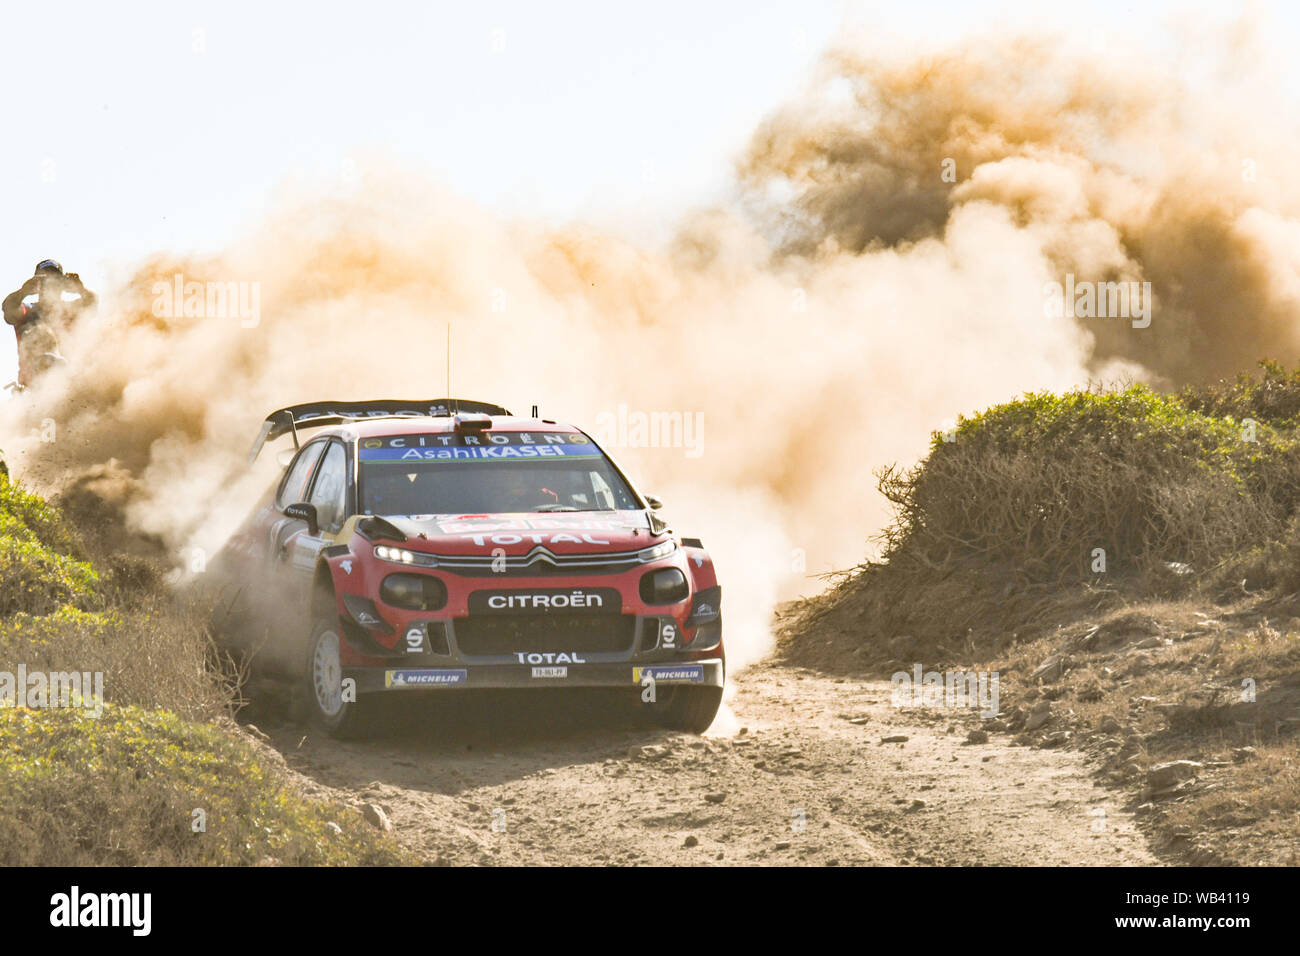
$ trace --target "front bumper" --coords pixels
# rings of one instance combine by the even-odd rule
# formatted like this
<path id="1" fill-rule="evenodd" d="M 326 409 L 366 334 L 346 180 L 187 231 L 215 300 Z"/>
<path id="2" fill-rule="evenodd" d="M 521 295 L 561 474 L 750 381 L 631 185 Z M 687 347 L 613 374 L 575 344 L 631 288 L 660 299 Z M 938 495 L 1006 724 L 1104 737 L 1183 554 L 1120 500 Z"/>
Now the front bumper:
<path id="1" fill-rule="evenodd" d="M 471 689 L 563 688 L 638 688 L 652 679 L 656 684 L 723 687 L 724 666 L 721 658 L 705 659 L 647 663 L 616 662 L 551 664 L 541 665 L 512 664 L 471 665 L 462 663 L 443 667 L 412 665 L 399 661 L 384 666 L 344 667 L 343 677 L 355 680 L 357 693 L 432 691 L 438 692 Z"/>

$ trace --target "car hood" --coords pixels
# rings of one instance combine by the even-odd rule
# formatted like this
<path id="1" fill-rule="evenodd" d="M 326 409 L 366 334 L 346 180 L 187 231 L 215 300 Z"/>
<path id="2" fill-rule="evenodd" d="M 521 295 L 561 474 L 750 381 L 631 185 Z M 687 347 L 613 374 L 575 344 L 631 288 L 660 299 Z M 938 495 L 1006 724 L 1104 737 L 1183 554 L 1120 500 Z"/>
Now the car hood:
<path id="1" fill-rule="evenodd" d="M 437 515 L 421 516 L 385 516 L 387 520 L 407 536 L 406 548 L 440 555 L 525 555 L 542 546 L 555 555 L 629 552 L 644 549 L 664 540 L 665 530 L 653 531 L 651 517 L 644 511 L 633 511 Z"/>

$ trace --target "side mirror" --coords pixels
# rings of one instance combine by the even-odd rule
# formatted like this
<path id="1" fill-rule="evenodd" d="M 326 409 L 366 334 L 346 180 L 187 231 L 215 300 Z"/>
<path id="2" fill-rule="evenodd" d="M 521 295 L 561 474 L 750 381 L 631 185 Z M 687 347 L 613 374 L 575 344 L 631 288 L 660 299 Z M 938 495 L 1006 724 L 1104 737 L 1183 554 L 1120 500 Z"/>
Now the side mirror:
<path id="1" fill-rule="evenodd" d="M 284 512 L 287 517 L 303 520 L 307 523 L 309 534 L 315 537 L 319 532 L 318 515 L 316 506 L 312 504 L 299 502 L 288 506 Z"/>
<path id="2" fill-rule="evenodd" d="M 647 505 L 651 508 L 649 509 L 657 511 L 663 508 L 663 503 L 661 499 L 654 495 L 646 495 L 645 498 Z"/>

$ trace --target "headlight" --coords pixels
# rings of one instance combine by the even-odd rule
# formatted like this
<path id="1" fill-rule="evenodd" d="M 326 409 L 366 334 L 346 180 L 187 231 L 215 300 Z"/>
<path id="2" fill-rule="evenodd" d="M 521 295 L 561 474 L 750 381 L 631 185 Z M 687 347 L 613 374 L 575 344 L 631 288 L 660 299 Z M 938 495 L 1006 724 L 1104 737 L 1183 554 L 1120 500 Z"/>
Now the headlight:
<path id="1" fill-rule="evenodd" d="M 415 552 L 395 547 L 383 545 L 377 545 L 374 549 L 374 555 L 381 560 L 402 564 L 415 565 L 425 567 L 437 567 L 437 560 L 434 556 Z"/>
<path id="2" fill-rule="evenodd" d="M 445 606 L 447 598 L 446 587 L 439 579 L 428 575 L 398 573 L 387 576 L 381 584 L 380 597 L 386 603 L 393 606 L 411 610 L 433 611 Z"/>
<path id="3" fill-rule="evenodd" d="M 652 547 L 645 549 L 638 553 L 638 558 L 642 563 L 646 563 L 657 560 L 672 554 L 677 549 L 677 542 L 672 538 Z"/>
<path id="4" fill-rule="evenodd" d="M 656 605 L 676 603 L 685 599 L 690 592 L 683 571 L 674 567 L 670 567 L 648 572 L 640 580 L 640 596 L 646 604 Z"/>

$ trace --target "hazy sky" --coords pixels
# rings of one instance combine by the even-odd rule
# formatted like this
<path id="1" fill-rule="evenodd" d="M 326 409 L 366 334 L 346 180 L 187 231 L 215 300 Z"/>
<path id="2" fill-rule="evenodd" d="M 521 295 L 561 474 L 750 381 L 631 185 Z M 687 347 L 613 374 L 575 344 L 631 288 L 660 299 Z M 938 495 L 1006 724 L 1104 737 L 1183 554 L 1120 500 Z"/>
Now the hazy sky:
<path id="1" fill-rule="evenodd" d="M 846 3 L 839 0 L 595 2 L 256 3 L 221 0 L 211 2 L 4 4 L 0 27 L 6 42 L 6 75 L 0 93 L 10 144 L 0 155 L 5 221 L 0 237 L 0 285 L 15 289 L 41 257 L 54 256 L 96 288 L 108 284 L 150 251 L 217 249 L 254 223 L 278 184 L 297 174 L 327 179 L 346 173 L 348 159 L 378 149 L 419 164 L 456 191 L 503 213 L 534 218 L 580 217 L 653 229 L 690 206 L 725 194 L 734 157 L 759 119 L 800 87 L 818 51 L 846 22 L 905 42 L 959 33 L 1000 20 L 1033 22 L 1037 4 L 942 2 Z M 1082 30 L 1156 31 L 1170 4 L 1100 1 L 1089 3 Z M 13 339 L 6 328 L 0 350 L 0 383 L 14 377 Z M 1283 6 L 1276 21 L 1295 37 L 1296 15 Z"/>

